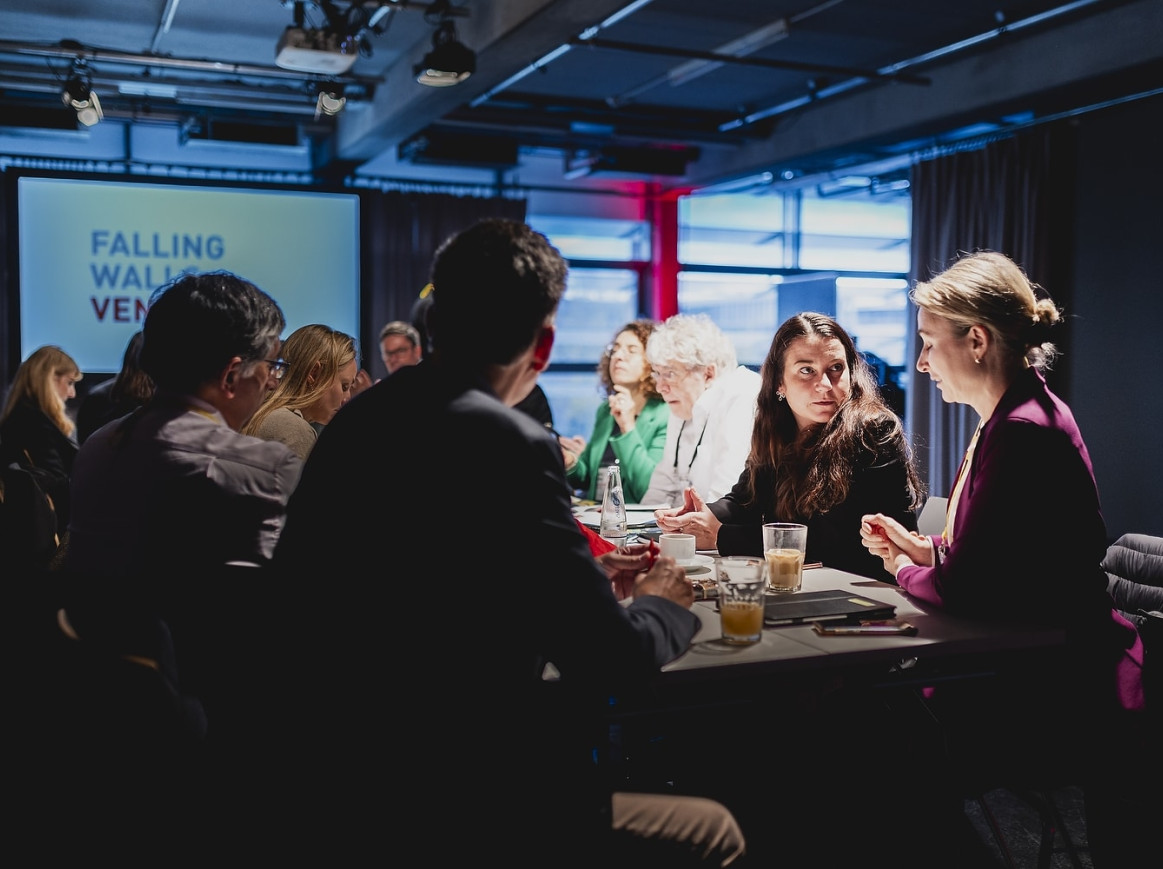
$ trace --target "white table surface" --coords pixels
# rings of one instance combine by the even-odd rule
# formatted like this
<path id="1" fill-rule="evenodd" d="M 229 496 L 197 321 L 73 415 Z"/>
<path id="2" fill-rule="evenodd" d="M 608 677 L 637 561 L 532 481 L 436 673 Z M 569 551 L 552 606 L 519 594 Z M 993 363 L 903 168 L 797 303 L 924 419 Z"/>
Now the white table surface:
<path id="1" fill-rule="evenodd" d="M 917 626 L 917 636 L 820 636 L 808 625 L 764 626 L 761 642 L 748 646 L 731 646 L 721 641 L 719 618 L 714 600 L 696 602 L 693 609 L 703 623 L 687 652 L 663 667 L 664 682 L 669 684 L 727 677 L 751 677 L 883 665 L 887 668 L 900 660 L 959 658 L 972 665 L 973 657 L 1023 650 L 1040 651 L 1064 644 L 1065 636 L 1061 629 L 954 617 L 912 600 L 896 586 L 826 567 L 804 570 L 803 591 L 845 588 L 866 597 L 895 604 L 897 616 Z M 1004 607 L 1004 593 L 998 592 L 998 607 Z"/>

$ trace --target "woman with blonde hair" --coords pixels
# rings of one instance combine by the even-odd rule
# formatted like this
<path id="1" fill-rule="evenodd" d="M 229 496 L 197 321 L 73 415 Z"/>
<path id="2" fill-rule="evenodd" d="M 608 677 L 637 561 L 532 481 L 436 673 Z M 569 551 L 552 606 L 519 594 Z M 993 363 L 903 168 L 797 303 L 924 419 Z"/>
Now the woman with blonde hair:
<path id="1" fill-rule="evenodd" d="M 282 354 L 286 369 L 277 386 L 242 430 L 244 434 L 284 443 L 305 461 L 318 436 L 318 429 L 327 424 L 350 397 L 359 362 L 355 338 L 321 324 L 311 324 L 295 330 L 283 343 Z"/>
<path id="2" fill-rule="evenodd" d="M 932 379 L 945 402 L 968 405 L 980 417 L 949 497 L 944 532 L 921 537 L 880 511 L 863 516 L 861 539 L 911 598 L 965 619 L 1036 624 L 1061 629 L 1066 645 L 1045 658 L 998 667 L 990 679 L 961 680 L 925 687 L 920 717 L 890 730 L 907 741 L 937 721 L 940 752 L 925 752 L 932 781 L 957 787 L 965 774 L 973 781 L 1061 781 L 1064 774 L 1083 785 L 1090 846 L 1095 853 L 1120 844 L 1110 837 L 1133 800 L 1110 747 L 1116 740 L 1120 751 L 1140 752 L 1155 744 L 1144 717 L 1143 646 L 1134 626 L 1116 608 L 1103 567 L 1109 541 L 1091 458 L 1071 408 L 1050 389 L 1044 374 L 1058 353 L 1051 332 L 1063 317 L 1052 297 L 1005 254 L 984 250 L 966 254 L 928 281 L 918 281 L 909 295 L 917 308 L 917 331 L 922 343 L 915 369 Z M 961 818 L 963 790 L 945 795 L 948 817 Z M 909 783 L 931 801 L 938 792 Z"/>
<path id="3" fill-rule="evenodd" d="M 8 393 L 0 419 L 0 465 L 5 466 L 14 463 L 32 472 L 55 505 L 59 531 L 63 533 L 67 527 L 69 508 L 69 481 L 77 448 L 74 437 L 76 425 L 67 412 L 67 401 L 76 397 L 75 383 L 82 379 L 82 373 L 74 360 L 58 346 L 46 345 L 35 350 L 18 368 Z"/>

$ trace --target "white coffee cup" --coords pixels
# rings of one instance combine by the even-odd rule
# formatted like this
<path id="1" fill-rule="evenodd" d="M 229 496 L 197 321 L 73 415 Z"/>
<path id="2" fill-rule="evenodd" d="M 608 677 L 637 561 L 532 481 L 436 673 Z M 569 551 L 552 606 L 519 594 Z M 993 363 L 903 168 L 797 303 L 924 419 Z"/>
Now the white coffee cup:
<path id="1" fill-rule="evenodd" d="M 696 554 L 696 540 L 695 535 L 687 533 L 664 533 L 659 536 L 660 556 L 673 558 L 680 563 L 690 562 Z"/>

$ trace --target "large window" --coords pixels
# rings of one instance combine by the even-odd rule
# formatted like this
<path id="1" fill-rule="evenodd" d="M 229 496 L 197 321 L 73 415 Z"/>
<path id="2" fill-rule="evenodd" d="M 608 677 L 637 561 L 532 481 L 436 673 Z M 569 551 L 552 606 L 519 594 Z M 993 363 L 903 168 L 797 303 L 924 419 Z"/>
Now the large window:
<path id="1" fill-rule="evenodd" d="M 838 318 L 873 364 L 900 412 L 908 382 L 905 345 L 910 206 L 907 188 L 849 181 L 835 185 L 783 190 L 770 187 L 750 192 L 685 196 L 679 202 L 677 308 L 684 313 L 707 312 L 735 341 L 740 363 L 759 369 L 778 324 L 797 311 L 817 310 Z M 646 289 L 652 277 L 651 227 L 644 221 L 531 214 L 528 222 L 547 235 L 570 262 L 569 284 L 558 318 L 558 337 L 550 368 L 540 379 L 551 403 L 557 430 L 589 438 L 597 405 L 603 398 L 595 367 L 603 348 L 621 325 L 640 315 L 651 316 Z"/>
<path id="2" fill-rule="evenodd" d="M 566 293 L 557 315 L 557 335 L 549 369 L 539 380 L 549 399 L 557 431 L 567 435 L 580 435 L 588 440 L 593 427 L 595 411 L 604 397 L 596 370 L 602 351 L 622 325 L 638 317 L 650 258 L 650 226 L 646 222 L 590 218 L 538 217 L 530 214 L 529 224 L 545 234 L 570 262 Z"/>

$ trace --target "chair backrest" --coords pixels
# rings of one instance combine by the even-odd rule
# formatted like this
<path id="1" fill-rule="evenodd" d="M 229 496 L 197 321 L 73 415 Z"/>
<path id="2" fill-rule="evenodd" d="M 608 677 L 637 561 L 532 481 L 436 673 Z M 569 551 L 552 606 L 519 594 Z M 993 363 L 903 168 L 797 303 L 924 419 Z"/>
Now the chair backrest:
<path id="1" fill-rule="evenodd" d="M 945 526 L 946 512 L 949 498 L 945 497 L 928 497 L 918 517 L 918 532 L 927 536 L 942 534 Z"/>

